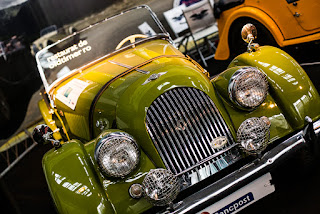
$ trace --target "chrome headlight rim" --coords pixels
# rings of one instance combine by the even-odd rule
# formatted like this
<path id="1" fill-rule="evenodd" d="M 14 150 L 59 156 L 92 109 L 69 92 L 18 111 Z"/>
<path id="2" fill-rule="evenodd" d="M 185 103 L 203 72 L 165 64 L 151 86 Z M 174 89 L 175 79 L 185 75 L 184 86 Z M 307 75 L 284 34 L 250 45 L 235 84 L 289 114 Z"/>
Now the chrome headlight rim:
<path id="1" fill-rule="evenodd" d="M 130 174 L 138 165 L 140 161 L 140 157 L 141 155 L 139 147 L 135 140 L 132 136 L 125 132 L 121 131 L 116 131 L 114 132 L 110 132 L 106 134 L 99 138 L 95 148 L 94 155 L 95 160 L 98 164 L 100 170 L 105 176 L 110 177 L 121 178 L 126 176 Z M 126 153 L 123 155 L 128 155 L 132 158 L 134 158 L 132 162 L 130 162 L 130 166 L 126 168 L 122 166 L 122 170 L 116 167 L 111 165 L 116 163 L 116 160 L 110 162 L 110 163 L 104 163 L 104 158 L 107 153 L 112 154 L 115 150 L 117 153 L 124 152 Z M 128 154 L 126 146 L 131 149 L 129 150 L 134 153 L 133 156 Z M 123 150 L 119 152 L 119 148 Z M 107 159 L 111 159 L 110 157 L 106 157 Z M 106 147 L 109 150 L 105 150 Z"/>
<path id="2" fill-rule="evenodd" d="M 267 96 L 269 87 L 267 79 L 265 74 L 255 67 L 243 67 L 239 69 L 231 76 L 231 77 L 229 81 L 228 90 L 229 98 L 232 102 L 236 104 L 238 108 L 250 111 L 255 109 L 261 105 L 265 100 Z M 250 75 L 250 73 L 254 73 L 255 75 L 259 76 L 262 81 L 263 81 L 262 84 L 265 84 L 264 92 L 262 98 L 259 102 L 254 105 L 245 104 L 238 99 L 236 94 L 237 90 L 238 87 L 239 89 L 239 83 L 245 75 Z"/>

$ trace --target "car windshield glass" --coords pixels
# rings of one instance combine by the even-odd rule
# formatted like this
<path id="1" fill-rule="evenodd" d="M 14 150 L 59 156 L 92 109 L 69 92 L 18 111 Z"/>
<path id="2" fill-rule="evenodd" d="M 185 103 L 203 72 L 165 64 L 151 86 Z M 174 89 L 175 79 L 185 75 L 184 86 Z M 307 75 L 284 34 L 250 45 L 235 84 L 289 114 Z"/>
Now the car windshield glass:
<path id="1" fill-rule="evenodd" d="M 136 34 L 143 34 L 143 38 L 137 38 L 135 41 L 162 34 L 167 34 L 163 27 L 148 6 L 141 6 L 136 8 L 125 11 L 120 14 L 104 20 L 88 27 L 56 43 L 45 48 L 37 53 L 36 58 L 40 74 L 47 92 L 62 78 L 69 76 L 79 68 L 112 52 L 115 51 L 120 42 L 129 36 Z M 128 41 L 118 48 L 129 46 L 131 41 Z"/>

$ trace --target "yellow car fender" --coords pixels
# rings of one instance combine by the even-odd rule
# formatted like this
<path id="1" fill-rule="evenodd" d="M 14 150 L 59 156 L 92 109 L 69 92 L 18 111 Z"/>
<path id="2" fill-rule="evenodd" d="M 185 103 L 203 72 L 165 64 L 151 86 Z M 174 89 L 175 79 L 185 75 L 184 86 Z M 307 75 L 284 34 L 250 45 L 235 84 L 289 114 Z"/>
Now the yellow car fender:
<path id="1" fill-rule="evenodd" d="M 231 25 L 239 18 L 248 17 L 256 20 L 266 27 L 272 35 L 280 47 L 283 47 L 284 36 L 274 20 L 267 14 L 261 10 L 257 8 L 253 7 L 236 7 L 236 8 L 226 11 L 222 13 L 220 19 L 218 19 L 218 24 L 220 36 L 220 40 L 215 55 L 215 59 L 220 60 L 226 60 L 229 58 L 230 54 L 228 38 L 229 38 L 229 30 Z M 239 37 L 241 36 L 241 32 L 239 32 Z M 227 21 L 224 17 L 228 17 Z"/>

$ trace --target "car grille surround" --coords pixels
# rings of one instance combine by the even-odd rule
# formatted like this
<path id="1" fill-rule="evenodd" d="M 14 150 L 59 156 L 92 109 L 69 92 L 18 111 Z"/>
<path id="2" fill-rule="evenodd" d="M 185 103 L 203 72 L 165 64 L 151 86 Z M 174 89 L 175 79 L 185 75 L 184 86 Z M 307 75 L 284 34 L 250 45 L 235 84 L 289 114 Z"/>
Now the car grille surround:
<path id="1" fill-rule="evenodd" d="M 185 184 L 188 186 L 192 185 L 212 175 L 235 162 L 240 158 L 236 144 L 223 118 L 214 103 L 208 95 L 199 89 L 188 87 L 179 87 L 170 90 L 162 94 L 154 100 L 148 109 L 146 117 L 146 127 L 148 132 L 166 167 L 177 176 L 183 179 Z M 221 147 L 215 148 L 211 146 L 213 141 L 221 136 L 225 138 L 227 143 Z"/>

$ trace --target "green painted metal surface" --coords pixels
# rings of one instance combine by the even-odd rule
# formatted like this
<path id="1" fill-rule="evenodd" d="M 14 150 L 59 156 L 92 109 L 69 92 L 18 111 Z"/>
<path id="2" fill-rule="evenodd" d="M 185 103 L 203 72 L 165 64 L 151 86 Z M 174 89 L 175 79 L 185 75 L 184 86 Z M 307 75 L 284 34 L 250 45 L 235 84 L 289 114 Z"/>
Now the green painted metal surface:
<path id="1" fill-rule="evenodd" d="M 310 79 L 300 65 L 289 55 L 285 52 L 277 48 L 269 46 L 264 46 L 259 48 L 259 50 L 255 52 L 242 54 L 237 57 L 230 63 L 229 67 L 238 66 L 253 66 L 258 68 L 267 75 L 268 82 L 270 87 L 269 92 L 284 115 L 286 119 L 293 129 L 297 130 L 302 128 L 306 125 L 305 118 L 307 116 L 311 117 L 314 121 L 320 117 L 320 98 L 318 93 Z"/>
<path id="2" fill-rule="evenodd" d="M 76 139 L 64 144 L 60 149 L 50 151 L 44 156 L 43 166 L 51 193 L 59 212 L 70 213 L 138 213 L 148 210 L 152 206 L 144 199 L 134 199 L 129 196 L 128 189 L 132 183 L 141 183 L 144 177 L 151 168 L 165 167 L 154 145 L 147 132 L 145 121 L 147 109 L 157 97 L 169 90 L 178 87 L 194 87 L 204 92 L 213 100 L 235 139 L 237 129 L 244 120 L 251 117 L 267 116 L 271 122 L 270 133 L 270 143 L 305 126 L 304 117 L 309 116 L 314 120 L 320 117 L 320 98 L 310 80 L 298 63 L 283 51 L 272 47 L 262 47 L 257 52 L 241 54 L 232 61 L 227 70 L 210 81 L 196 66 L 186 59 L 180 58 L 162 58 L 142 66 L 140 68 L 151 73 L 145 74 L 135 71 L 115 80 L 101 93 L 93 111 L 93 129 L 96 140 L 86 136 L 81 139 L 89 143 L 84 144 Z M 91 122 L 88 118 L 90 107 L 96 95 L 104 84 L 127 69 L 113 64 L 107 60 L 112 60 L 133 66 L 160 55 L 182 55 L 166 41 L 160 40 L 146 43 L 131 50 L 127 50 L 117 55 L 96 64 L 73 77 L 90 83 L 87 89 L 81 94 L 75 111 L 71 110 L 60 101 L 56 101 L 57 109 L 63 112 L 83 116 L 87 125 Z M 128 132 L 136 139 L 141 149 L 141 156 L 139 165 L 128 177 L 115 179 L 107 177 L 100 171 L 94 158 L 94 151 L 96 143 L 102 135 L 114 130 L 109 130 L 113 127 Z M 266 100 L 256 109 L 249 111 L 241 110 L 229 100 L 227 90 L 230 77 L 240 66 L 252 66 L 257 67 L 267 75 L 270 88 Z M 104 121 L 105 126 L 102 130 L 96 125 L 97 121 Z M 158 78 L 153 80 L 149 79 L 152 74 L 160 74 Z M 68 126 L 68 121 L 65 116 L 61 116 L 63 120 Z M 76 137 L 78 133 L 71 133 Z M 72 122 L 77 125 L 77 120 Z M 68 80 L 59 87 L 66 84 Z"/>
<path id="3" fill-rule="evenodd" d="M 211 80 L 217 91 L 221 97 L 229 115 L 236 130 L 238 129 L 243 121 L 251 117 L 259 117 L 264 116 L 268 117 L 271 123 L 270 132 L 270 143 L 280 138 L 285 136 L 293 131 L 292 127 L 286 120 L 284 112 L 279 108 L 277 103 L 272 96 L 268 92 L 268 94 L 265 100 L 258 108 L 251 110 L 244 110 L 238 107 L 237 104 L 233 103 L 229 98 L 228 90 L 229 80 L 235 71 L 243 67 L 236 66 L 228 69 L 215 78 Z"/>
<path id="4" fill-rule="evenodd" d="M 143 198 L 139 199 L 134 199 L 129 196 L 128 188 L 135 183 L 142 183 L 143 177 L 152 169 L 156 167 L 154 165 L 142 150 L 139 164 L 133 172 L 124 178 L 108 178 L 101 173 L 94 158 L 95 140 L 88 143 L 84 144 L 77 140 L 73 140 L 62 145 L 62 147 L 56 150 L 52 149 L 43 157 L 43 166 L 44 170 L 51 194 L 60 213 L 139 213 L 151 208 L 153 206 Z"/>
<path id="5" fill-rule="evenodd" d="M 59 213 L 115 213 L 114 209 L 107 197 L 102 187 L 86 152 L 82 143 L 76 140 L 73 140 L 63 145 L 57 150 L 53 149 L 46 153 L 43 159 L 43 167 L 50 191 Z"/>

